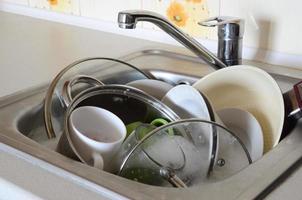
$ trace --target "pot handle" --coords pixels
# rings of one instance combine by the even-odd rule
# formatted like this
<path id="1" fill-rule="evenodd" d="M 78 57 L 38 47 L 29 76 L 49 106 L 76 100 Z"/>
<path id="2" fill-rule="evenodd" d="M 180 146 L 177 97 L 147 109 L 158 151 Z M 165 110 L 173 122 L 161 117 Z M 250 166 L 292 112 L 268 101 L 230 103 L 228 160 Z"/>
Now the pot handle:
<path id="1" fill-rule="evenodd" d="M 62 96 L 63 102 L 66 107 L 68 107 L 72 101 L 73 98 L 72 97 L 71 93 L 72 89 L 76 84 L 83 83 L 88 84 L 92 86 L 95 86 L 106 85 L 97 79 L 93 77 L 84 75 L 79 75 L 69 80 L 64 83 L 61 96 Z"/>
<path id="2" fill-rule="evenodd" d="M 296 119 L 298 119 L 302 117 L 302 95 L 301 97 L 302 93 L 301 95 L 302 91 L 302 81 L 299 82 L 293 86 L 293 88 L 295 95 L 297 104 L 297 108 L 295 116 Z"/>
<path id="3" fill-rule="evenodd" d="M 288 118 L 294 119 L 297 120 L 301 118 L 302 118 L 302 81 L 300 81 L 293 86 L 293 89 L 283 94 L 285 102 L 286 109 Z"/>

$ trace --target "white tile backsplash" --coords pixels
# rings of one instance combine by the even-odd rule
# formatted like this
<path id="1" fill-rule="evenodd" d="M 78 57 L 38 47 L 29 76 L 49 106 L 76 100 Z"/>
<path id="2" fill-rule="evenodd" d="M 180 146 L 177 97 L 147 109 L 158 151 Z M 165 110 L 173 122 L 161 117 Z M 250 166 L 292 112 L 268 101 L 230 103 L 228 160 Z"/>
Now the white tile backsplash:
<path id="1" fill-rule="evenodd" d="M 68 13 L 66 14 L 80 15 L 80 0 L 58 0 L 58 1 L 57 5 L 51 6 L 50 7 L 51 10 L 59 12 Z"/>
<path id="2" fill-rule="evenodd" d="M 29 5 L 32 7 L 42 9 L 50 10 L 63 13 L 75 15 L 80 15 L 80 0 L 57 0 L 57 4 L 53 5 L 50 4 L 48 0 L 29 0 Z"/>
<path id="3" fill-rule="evenodd" d="M 168 19 L 167 11 L 172 2 L 177 2 L 183 5 L 185 11 L 188 17 L 185 27 L 180 27 L 182 30 L 191 35 L 196 37 L 207 38 L 216 38 L 216 29 L 210 29 L 201 27 L 196 23 L 207 18 L 211 16 L 217 16 L 219 13 L 219 0 L 204 0 L 199 3 L 192 3 L 194 2 L 189 3 L 185 0 L 161 0 L 163 1 L 155 0 L 142 0 L 142 7 L 144 10 L 148 10 L 156 12 L 162 15 Z M 149 23 L 143 23 L 143 27 L 148 29 L 159 30 L 157 27 Z"/>
<path id="4" fill-rule="evenodd" d="M 248 46 L 253 47 L 270 50 L 292 54 L 302 54 L 302 40 L 299 36 L 301 35 L 302 29 L 301 23 L 298 21 L 302 14 L 301 11 L 302 1 L 300 0 L 281 1 L 269 0 L 244 0 L 246 1 L 238 0 L 222 0 L 222 15 L 238 16 L 245 19 L 246 21 L 244 44 Z"/>
<path id="5" fill-rule="evenodd" d="M 28 5 L 29 1 L 28 3 L 28 0 L 0 0 L 0 2 L 10 3 L 22 5 Z"/>
<path id="6" fill-rule="evenodd" d="M 197 21 L 202 20 L 208 17 L 213 16 L 222 15 L 239 17 L 245 19 L 246 23 L 244 39 L 244 45 L 248 47 L 256 48 L 290 54 L 298 55 L 302 55 L 302 39 L 300 39 L 300 34 L 302 30 L 299 20 L 302 14 L 301 10 L 302 4 L 301 0 L 280 1 L 270 0 L 195 0 L 196 4 L 191 0 L 192 5 L 188 5 L 189 0 L 116 0 L 107 1 L 103 0 L 57 0 L 57 5 L 50 5 L 48 0 L 0 0 L 0 2 L 29 6 L 35 8 L 44 9 L 76 15 L 88 18 L 98 19 L 104 21 L 116 23 L 118 11 L 132 9 L 142 9 L 154 11 L 167 17 L 167 9 L 172 2 L 178 2 L 184 5 L 184 9 L 189 17 L 187 21 L 187 25 L 181 28 L 186 32 L 197 37 L 213 39 L 217 39 L 217 35 L 216 28 L 203 28 L 196 25 Z M 147 23 L 139 23 L 139 26 L 151 31 L 160 31 L 155 26 Z M 209 13 L 201 11 L 202 5 Z"/>
<path id="7" fill-rule="evenodd" d="M 50 9 L 50 5 L 48 1 L 46 0 L 29 0 L 29 4 L 31 7 L 43 9 L 48 9 L 46 10 Z"/>
<path id="8" fill-rule="evenodd" d="M 112 0 L 108 1 L 102 0 L 80 0 L 80 12 L 83 17 L 87 17 L 94 18 L 106 21 L 115 22 L 117 21 L 118 12 L 123 10 L 134 9 L 141 9 L 141 0 L 133 0 L 129 1 L 121 0 Z"/>
<path id="9" fill-rule="evenodd" d="M 155 12 L 165 17 L 165 13 L 168 6 L 170 2 L 167 0 L 163 1 L 153 0 L 142 0 L 142 9 L 150 11 Z M 143 28 L 150 29 L 158 31 L 160 31 L 160 29 L 156 26 L 150 23 L 146 22 L 145 22 L 141 24 L 143 24 Z"/>

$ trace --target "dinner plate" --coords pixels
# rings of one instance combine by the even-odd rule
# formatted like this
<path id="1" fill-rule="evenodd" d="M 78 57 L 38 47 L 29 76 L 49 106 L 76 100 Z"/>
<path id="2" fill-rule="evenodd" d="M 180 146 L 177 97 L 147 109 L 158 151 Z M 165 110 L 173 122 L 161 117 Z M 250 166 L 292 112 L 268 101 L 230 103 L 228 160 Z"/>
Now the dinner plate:
<path id="1" fill-rule="evenodd" d="M 205 120 L 209 121 L 213 121 L 212 116 L 213 116 L 212 109 L 208 109 L 208 105 L 203 97 L 196 89 L 191 86 L 187 85 L 178 85 L 168 91 L 166 95 L 163 97 L 162 102 L 173 110 L 181 119 L 185 119 L 196 118 Z M 203 123 L 205 124 L 199 124 L 199 130 L 204 133 L 207 141 L 205 145 L 210 145 L 203 148 L 209 148 L 208 160 L 210 164 L 213 159 L 213 156 L 216 157 L 217 147 L 214 143 L 213 131 L 213 127 L 209 124 Z"/>
<path id="2" fill-rule="evenodd" d="M 222 109 L 217 111 L 217 113 L 220 118 L 228 129 L 232 131 L 235 135 L 239 137 L 249 152 L 250 155 L 253 162 L 261 158 L 263 154 L 263 135 L 261 127 L 259 123 L 255 117 L 250 113 L 247 111 L 241 109 L 233 108 L 225 108 L 227 109 Z"/>
<path id="3" fill-rule="evenodd" d="M 214 110 L 218 110 L 226 108 L 238 108 L 250 112 L 258 121 L 262 128 L 264 143 L 264 153 L 269 151 L 279 143 L 283 127 L 285 113 L 283 95 L 276 81 L 266 72 L 256 67 L 244 65 L 237 66 L 233 66 L 218 70 L 203 77 L 192 86 L 206 96 L 213 106 Z"/>

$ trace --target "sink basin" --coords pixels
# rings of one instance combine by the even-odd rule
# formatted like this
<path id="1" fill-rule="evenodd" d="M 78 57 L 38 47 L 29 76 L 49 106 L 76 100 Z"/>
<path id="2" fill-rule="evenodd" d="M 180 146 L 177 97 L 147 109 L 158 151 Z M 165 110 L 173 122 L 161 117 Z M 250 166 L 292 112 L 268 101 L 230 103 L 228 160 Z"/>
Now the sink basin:
<path id="1" fill-rule="evenodd" d="M 0 141 L 11 146 L 70 172 L 131 199 L 198 199 L 202 198 L 209 199 L 252 199 L 258 197 L 263 197 L 271 191 L 296 169 L 294 166 L 299 160 L 302 155 L 302 122 L 298 123 L 295 127 L 274 149 L 267 153 L 259 160 L 233 176 L 219 182 L 194 187 L 186 189 L 164 188 L 146 185 L 128 180 L 88 166 L 59 154 L 55 150 L 59 137 L 49 140 L 44 127 L 43 116 L 43 101 L 48 85 L 43 85 L 20 92 L 0 100 Z M 150 73 L 157 78 L 175 84 L 183 83 L 192 84 L 201 77 L 213 71 L 213 70 L 197 58 L 186 55 L 166 51 L 154 50 L 145 50 L 128 55 L 122 58 L 124 60 Z M 282 72 L 283 68 L 264 65 L 265 64 L 257 64 L 271 73 L 278 83 L 283 92 L 289 90 L 293 84 L 298 82 L 302 72 L 298 70 L 285 69 L 286 75 Z"/>

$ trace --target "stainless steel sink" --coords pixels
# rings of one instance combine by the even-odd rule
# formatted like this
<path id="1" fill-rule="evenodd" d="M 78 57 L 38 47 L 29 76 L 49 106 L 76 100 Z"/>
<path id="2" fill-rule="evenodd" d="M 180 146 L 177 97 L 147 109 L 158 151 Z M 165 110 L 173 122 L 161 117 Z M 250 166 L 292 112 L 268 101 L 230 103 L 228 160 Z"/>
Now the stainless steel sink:
<path id="1" fill-rule="evenodd" d="M 118 193 L 131 199 L 199 199 L 203 198 L 208 199 L 251 199 L 265 196 L 276 187 L 297 168 L 295 164 L 299 161 L 302 155 L 302 122 L 298 123 L 293 130 L 281 141 L 279 145 L 265 155 L 259 160 L 233 176 L 223 181 L 186 189 L 167 188 L 163 188 L 146 185 L 131 181 L 93 168 L 59 154 L 55 150 L 59 137 L 49 140 L 45 131 L 43 119 L 43 99 L 48 86 L 43 85 L 20 92 L 0 100 L 0 141 L 43 160 L 100 185 Z M 121 58 L 140 68 L 149 72 L 154 76 L 159 79 L 175 84 L 183 83 L 192 84 L 201 77 L 211 72 L 212 69 L 195 57 L 185 55 L 171 52 L 156 50 L 144 50 Z M 278 83 L 283 92 L 291 88 L 294 83 L 298 82 L 302 72 L 298 70 L 285 69 L 277 66 L 270 66 L 259 63 L 253 63 L 263 68 L 271 73 Z"/>

